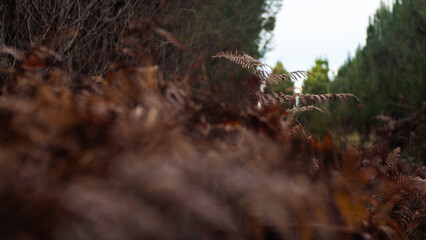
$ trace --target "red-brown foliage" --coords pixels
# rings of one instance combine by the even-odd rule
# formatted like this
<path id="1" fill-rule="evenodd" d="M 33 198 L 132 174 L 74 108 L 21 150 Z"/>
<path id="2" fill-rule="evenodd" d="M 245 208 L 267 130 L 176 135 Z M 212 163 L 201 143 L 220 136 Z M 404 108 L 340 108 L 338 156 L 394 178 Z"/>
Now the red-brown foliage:
<path id="1" fill-rule="evenodd" d="M 259 108 L 255 106 L 242 109 L 221 101 L 206 89 L 194 89 L 191 84 L 195 80 L 185 76 L 162 80 L 161 70 L 153 62 L 150 56 L 135 48 L 131 53 L 141 64 L 117 63 L 111 65 L 105 77 L 73 76 L 53 51 L 42 46 L 34 46 L 27 54 L 15 54 L 21 57 L 19 66 L 13 70 L 13 77 L 2 89 L 0 103 L 0 239 L 393 239 L 422 238 L 424 234 L 425 204 L 425 180 L 418 177 L 405 175 L 396 168 L 390 172 L 384 157 L 374 154 L 371 159 L 365 159 L 366 154 L 356 149 L 334 149 L 331 135 L 319 142 L 311 140 L 295 128 L 294 123 L 283 118 L 287 113 L 280 105 L 269 103 Z M 168 34 L 159 34 L 172 40 Z"/>

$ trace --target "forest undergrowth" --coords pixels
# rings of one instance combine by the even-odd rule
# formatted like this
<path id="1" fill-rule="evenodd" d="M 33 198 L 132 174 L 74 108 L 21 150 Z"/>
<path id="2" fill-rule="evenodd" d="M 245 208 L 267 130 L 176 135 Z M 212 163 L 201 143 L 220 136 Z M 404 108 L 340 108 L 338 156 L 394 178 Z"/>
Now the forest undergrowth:
<path id="1" fill-rule="evenodd" d="M 411 169 L 399 161 L 399 149 L 388 149 L 379 145 L 361 149 L 348 146 L 334 146 L 332 137 L 328 134 L 320 141 L 310 138 L 297 121 L 297 115 L 325 103 L 341 100 L 355 101 L 350 94 L 308 95 L 266 95 L 256 89 L 263 80 L 272 78 L 255 70 L 263 65 L 245 65 L 256 72 L 241 87 L 229 90 L 239 92 L 244 89 L 245 107 L 237 106 L 218 97 L 203 75 L 186 72 L 165 77 L 149 51 L 132 34 L 138 31 L 151 31 L 178 47 L 185 49 L 180 41 L 165 30 L 144 26 L 122 39 L 125 46 L 120 50 L 133 60 L 112 63 L 103 76 L 88 76 L 71 72 L 54 50 L 38 44 L 31 45 L 25 53 L 3 45 L 1 52 L 13 57 L 18 63 L 7 71 L 9 75 L 1 90 L 0 104 L 0 239 L 306 239 L 425 239 L 426 197 L 425 168 Z M 223 53 L 216 55 L 244 65 L 231 57 L 249 57 Z M 296 72 L 271 79 L 281 81 L 304 73 Z M 201 69 L 201 65 L 196 63 L 187 69 Z M 296 96 L 302 103 L 295 107 Z"/>

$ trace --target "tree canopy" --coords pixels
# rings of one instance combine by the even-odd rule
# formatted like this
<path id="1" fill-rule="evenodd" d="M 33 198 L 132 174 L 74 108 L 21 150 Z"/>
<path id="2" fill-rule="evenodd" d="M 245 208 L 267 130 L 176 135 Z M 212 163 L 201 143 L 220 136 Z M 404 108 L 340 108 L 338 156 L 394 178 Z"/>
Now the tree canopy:
<path id="1" fill-rule="evenodd" d="M 313 75 L 308 75 L 308 78 L 304 80 L 303 85 L 302 92 L 304 93 L 321 94 L 329 93 L 329 89 L 330 79 L 328 75 L 329 69 L 328 64 L 328 60 L 319 58 L 315 62 L 315 66 L 312 67 L 310 71 Z"/>
<path id="2" fill-rule="evenodd" d="M 284 92 L 286 94 L 293 94 L 294 92 L 294 80 L 293 82 L 292 78 L 281 83 L 277 83 L 273 84 L 270 88 L 270 90 L 276 93 Z M 275 66 L 273 70 L 273 73 L 276 74 L 287 74 L 288 72 L 284 67 L 281 61 L 278 61 Z"/>
<path id="3" fill-rule="evenodd" d="M 337 76 L 330 86 L 331 92 L 352 92 L 360 98 L 361 103 L 351 103 L 347 106 L 341 106 L 337 107 L 340 115 L 344 115 L 343 122 L 353 126 L 362 131 L 369 131 L 370 126 L 375 125 L 374 117 L 380 114 L 387 115 L 393 118 L 400 118 L 408 116 L 417 110 L 426 99 L 426 43 L 425 39 L 426 33 L 426 10 L 424 1 L 412 0 L 396 0 L 392 8 L 382 5 L 371 20 L 367 32 L 367 39 L 366 44 L 363 48 L 359 48 L 353 58 L 349 58 L 345 64 L 339 69 Z"/>

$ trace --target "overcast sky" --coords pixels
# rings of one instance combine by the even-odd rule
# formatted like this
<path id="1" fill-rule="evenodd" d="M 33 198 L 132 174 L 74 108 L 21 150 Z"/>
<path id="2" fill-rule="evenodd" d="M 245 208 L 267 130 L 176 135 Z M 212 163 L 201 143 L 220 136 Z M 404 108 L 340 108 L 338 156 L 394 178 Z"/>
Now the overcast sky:
<path id="1" fill-rule="evenodd" d="M 284 67 L 289 71 L 302 70 L 308 70 L 313 66 L 315 59 L 320 57 L 328 59 L 330 70 L 336 74 L 338 69 L 345 61 L 349 54 L 353 56 L 358 45 L 365 46 L 366 32 L 369 22 L 369 16 L 373 17 L 375 12 L 380 6 L 380 0 L 283 0 L 283 5 L 281 10 L 277 16 L 272 45 L 273 49 L 267 53 L 263 61 L 272 66 L 279 60 L 283 63 Z M 300 87 L 302 81 L 295 85 Z M 389 0 L 383 1 L 388 5 Z"/>

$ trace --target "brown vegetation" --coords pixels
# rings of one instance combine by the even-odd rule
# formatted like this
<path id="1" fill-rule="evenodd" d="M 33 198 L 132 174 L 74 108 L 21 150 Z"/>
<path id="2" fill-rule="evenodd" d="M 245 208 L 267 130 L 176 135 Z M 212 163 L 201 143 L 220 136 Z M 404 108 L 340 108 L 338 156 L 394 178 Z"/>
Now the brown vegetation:
<path id="1" fill-rule="evenodd" d="M 426 202 L 425 179 L 399 171 L 397 152 L 387 158 L 378 151 L 362 151 L 351 148 L 335 150 L 332 138 L 328 135 L 320 142 L 307 138 L 291 116 L 293 110 L 271 101 L 264 101 L 260 108 L 248 103 L 245 109 L 218 99 L 207 83 L 201 84 L 204 79 L 182 74 L 164 80 L 156 58 L 140 42 L 127 40 L 128 47 L 122 50 L 133 60 L 110 65 L 104 77 L 75 75 L 53 49 L 40 45 L 33 45 L 25 54 L 7 47 L 2 50 L 18 59 L 17 67 L 10 70 L 11 78 L 1 90 L 0 105 L 0 239 L 391 239 L 424 238 Z M 135 29 L 159 36 L 179 47 L 179 42 L 169 33 L 146 22 L 139 22 L 141 27 Z M 321 102 L 322 96 L 305 99 Z M 351 95 L 335 95 L 335 99 Z"/>

